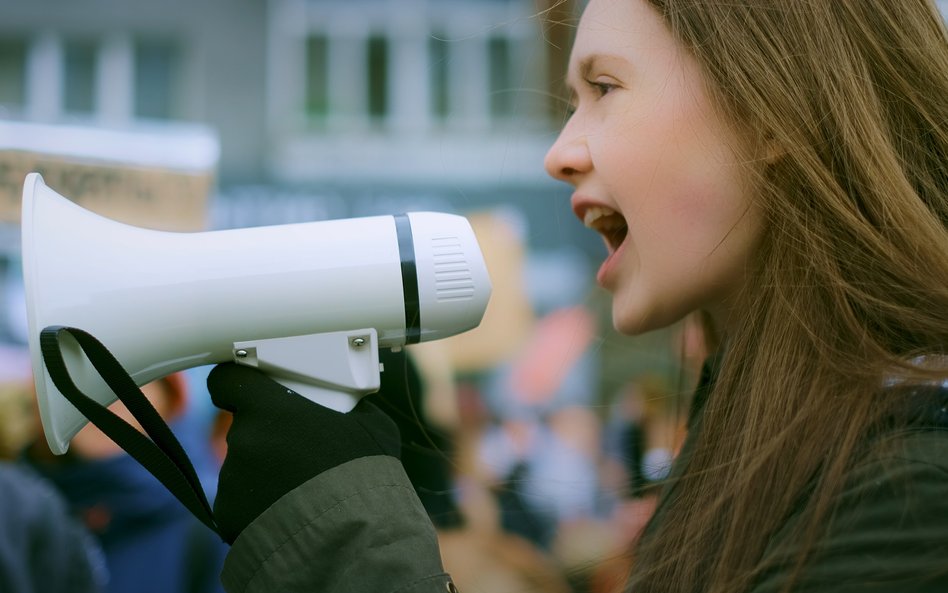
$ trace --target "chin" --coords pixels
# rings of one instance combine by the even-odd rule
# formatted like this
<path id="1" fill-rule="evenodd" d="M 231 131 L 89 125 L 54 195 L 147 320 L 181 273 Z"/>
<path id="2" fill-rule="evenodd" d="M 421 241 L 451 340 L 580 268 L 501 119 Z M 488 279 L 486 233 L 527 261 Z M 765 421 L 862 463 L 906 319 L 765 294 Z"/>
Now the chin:
<path id="1" fill-rule="evenodd" d="M 672 311 L 649 308 L 644 309 L 631 307 L 622 307 L 614 300 L 613 305 L 613 327 L 621 334 L 629 336 L 636 336 L 668 327 L 684 318 L 687 313 L 676 314 Z"/>
<path id="2" fill-rule="evenodd" d="M 647 316 L 630 317 L 627 312 L 623 312 L 613 311 L 613 326 L 619 333 L 628 336 L 635 336 L 640 335 L 661 327 L 660 325 L 655 323 L 652 319 Z"/>
<path id="3" fill-rule="evenodd" d="M 660 328 L 663 326 L 656 325 L 637 323 L 636 324 L 624 323 L 618 320 L 614 320 L 613 326 L 620 334 L 632 337 L 641 335 Z"/>

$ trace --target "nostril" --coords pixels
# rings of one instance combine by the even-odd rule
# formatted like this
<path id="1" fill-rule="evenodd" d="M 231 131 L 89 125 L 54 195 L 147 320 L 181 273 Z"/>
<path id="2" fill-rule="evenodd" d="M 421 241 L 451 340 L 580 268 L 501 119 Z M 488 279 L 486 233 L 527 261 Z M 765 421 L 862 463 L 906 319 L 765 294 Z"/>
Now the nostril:
<path id="1" fill-rule="evenodd" d="M 586 172 L 591 166 L 589 155 L 584 143 L 575 141 L 566 141 L 561 136 L 548 152 L 544 160 L 544 168 L 551 177 L 560 181 L 572 183 Z"/>

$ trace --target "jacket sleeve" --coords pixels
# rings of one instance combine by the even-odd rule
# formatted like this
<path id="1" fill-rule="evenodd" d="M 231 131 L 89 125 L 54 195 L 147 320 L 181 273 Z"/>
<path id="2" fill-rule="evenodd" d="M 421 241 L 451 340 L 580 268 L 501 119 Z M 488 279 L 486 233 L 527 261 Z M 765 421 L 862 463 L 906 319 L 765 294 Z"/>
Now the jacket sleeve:
<path id="1" fill-rule="evenodd" d="M 397 459 L 386 456 L 372 456 L 354 460 L 320 474 L 282 497 L 246 528 L 236 540 L 224 564 L 222 580 L 227 593 L 321 592 L 330 593 L 448 593 L 456 589 L 442 566 L 435 530 Z"/>
<path id="2" fill-rule="evenodd" d="M 826 536 L 821 539 L 793 591 L 817 591 L 824 593 L 931 593 L 948 591 L 948 431 L 935 430 L 916 433 L 905 437 L 891 453 L 860 465 L 853 472 L 829 519 Z M 770 565 L 775 567 L 754 588 L 752 593 L 774 593 L 781 591 L 794 567 L 797 545 L 793 538 L 784 539 L 779 535 L 770 547 Z"/>

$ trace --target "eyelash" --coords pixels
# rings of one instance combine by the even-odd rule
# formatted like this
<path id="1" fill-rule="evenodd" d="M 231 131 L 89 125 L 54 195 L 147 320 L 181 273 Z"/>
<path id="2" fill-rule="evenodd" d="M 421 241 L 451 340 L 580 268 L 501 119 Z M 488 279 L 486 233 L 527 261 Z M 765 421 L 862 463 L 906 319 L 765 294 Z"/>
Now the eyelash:
<path id="1" fill-rule="evenodd" d="M 595 90 L 600 98 L 604 96 L 617 87 L 617 85 L 612 84 L 608 83 L 600 82 L 594 80 L 586 79 L 585 82 L 588 86 Z"/>
<path id="2" fill-rule="evenodd" d="M 619 87 L 618 85 L 607 83 L 599 82 L 589 79 L 584 79 L 585 84 L 596 92 L 598 98 L 602 98 L 611 91 Z M 577 107 L 574 103 L 567 107 L 566 114 L 566 118 L 567 120 L 575 114 Z"/>

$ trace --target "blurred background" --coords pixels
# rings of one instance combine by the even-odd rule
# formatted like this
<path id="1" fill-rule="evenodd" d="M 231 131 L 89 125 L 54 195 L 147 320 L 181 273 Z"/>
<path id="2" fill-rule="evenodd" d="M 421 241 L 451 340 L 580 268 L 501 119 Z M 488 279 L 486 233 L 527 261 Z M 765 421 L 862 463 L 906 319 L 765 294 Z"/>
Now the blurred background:
<path id="1" fill-rule="evenodd" d="M 605 252 L 598 237 L 574 218 L 568 203 L 571 188 L 547 178 L 541 162 L 567 114 L 562 82 L 581 0 L 0 0 L 0 336 L 0 458 L 15 459 L 38 435 L 33 409 L 20 262 L 19 209 L 24 176 L 39 170 L 50 187 L 87 208 L 123 222 L 171 231 L 211 230 L 424 210 L 460 213 L 470 218 L 487 257 L 495 292 L 481 327 L 462 336 L 408 349 L 419 374 L 419 447 L 429 446 L 444 474 L 444 491 L 486 540 L 483 565 L 473 563 L 468 539 L 456 558 L 448 535 L 444 545 L 448 568 L 459 575 L 480 574 L 481 583 L 459 584 L 466 591 L 551 590 L 604 591 L 628 569 L 619 557 L 650 513 L 651 485 L 661 479 L 680 440 L 688 403 L 702 359 L 700 324 L 693 320 L 638 338 L 617 337 L 611 326 L 608 296 L 595 286 L 594 274 Z M 187 407 L 176 425 L 202 462 L 212 493 L 220 435 L 203 383 L 207 368 L 184 372 Z"/>

